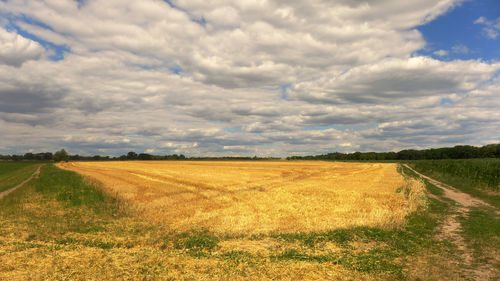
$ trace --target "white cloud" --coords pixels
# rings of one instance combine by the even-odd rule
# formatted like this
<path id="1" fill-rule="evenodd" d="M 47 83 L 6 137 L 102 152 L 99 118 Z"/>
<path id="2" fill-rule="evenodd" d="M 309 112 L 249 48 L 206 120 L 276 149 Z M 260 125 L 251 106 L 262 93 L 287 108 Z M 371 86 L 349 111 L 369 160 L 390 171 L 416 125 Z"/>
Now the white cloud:
<path id="1" fill-rule="evenodd" d="M 453 53 L 462 54 L 468 54 L 470 51 L 468 47 L 462 44 L 458 44 L 451 47 L 453 48 L 451 49 Z"/>
<path id="2" fill-rule="evenodd" d="M 0 64 L 5 64 L 13 66 L 20 66 L 25 62 L 29 60 L 35 60 L 40 58 L 44 54 L 45 50 L 40 44 L 24 37 L 14 32 L 10 32 L 4 29 L 0 25 Z"/>
<path id="3" fill-rule="evenodd" d="M 442 56 L 440 57 L 446 56 L 448 55 L 448 51 L 444 50 L 439 50 L 435 51 L 432 53 L 438 56 Z"/>
<path id="4" fill-rule="evenodd" d="M 500 34 L 500 17 L 499 17 L 495 20 L 489 20 L 484 17 L 481 17 L 474 21 L 474 24 L 480 24 L 484 26 L 482 30 L 484 35 L 488 38 L 493 39 L 497 39 L 497 38 Z"/>
<path id="5" fill-rule="evenodd" d="M 425 40 L 415 27 L 433 19 L 462 1 L 441 0 L 397 1 L 333 1 L 173 1 L 174 8 L 164 1 L 87 1 L 79 7 L 75 1 L 26 1 L 0 2 L 0 14 L 11 15 L 13 24 L 37 37 L 69 49 L 61 61 L 51 61 L 42 54 L 31 57 L 14 47 L 10 52 L 24 58 L 14 65 L 0 65 L 0 125 L 3 137 L 0 141 L 0 152 L 22 152 L 26 149 L 54 151 L 64 146 L 72 153 L 93 154 L 103 151 L 114 154 L 153 150 L 157 154 L 180 153 L 191 155 L 286 155 L 293 152 L 307 153 L 360 150 L 382 150 L 452 144 L 463 141 L 474 145 L 495 137 L 492 132 L 498 131 L 498 81 L 490 82 L 491 77 L 500 69 L 500 64 L 472 60 L 447 62 L 411 54 L 425 47 Z M 28 23 L 18 19 L 20 15 L 33 20 Z M 453 102 L 443 106 L 439 103 L 445 98 Z M 439 50 L 435 55 L 446 56 L 445 50 Z"/>

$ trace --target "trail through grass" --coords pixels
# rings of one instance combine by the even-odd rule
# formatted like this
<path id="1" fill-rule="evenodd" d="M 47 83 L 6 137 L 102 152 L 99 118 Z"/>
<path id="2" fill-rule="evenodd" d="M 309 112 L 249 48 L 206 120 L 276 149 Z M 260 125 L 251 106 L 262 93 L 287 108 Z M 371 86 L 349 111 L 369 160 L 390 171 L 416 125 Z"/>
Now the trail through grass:
<path id="1" fill-rule="evenodd" d="M 450 188 L 432 179 L 426 182 L 431 194 L 443 203 L 448 205 L 451 212 L 441 227 L 441 236 L 445 237 L 457 246 L 457 254 L 464 262 L 464 268 L 463 273 L 466 278 L 482 280 L 500 280 L 500 212 L 493 204 L 489 205 L 482 201 L 463 193 L 455 191 L 450 191 Z M 402 167 L 405 173 L 412 176 L 417 177 L 416 173 L 406 167 Z M 444 190 L 433 185 L 432 182 L 444 188 Z M 460 204 L 452 199 L 456 200 L 461 199 Z"/>
<path id="2" fill-rule="evenodd" d="M 37 162 L 0 162 L 0 192 L 7 190 L 15 186 L 30 177 L 41 164 Z"/>
<path id="3" fill-rule="evenodd" d="M 416 170 L 424 174 L 442 182 L 450 185 L 464 192 L 479 198 L 499 208 L 500 208 L 500 159 L 470 159 L 450 160 L 424 160 L 412 161 L 410 165 Z"/>

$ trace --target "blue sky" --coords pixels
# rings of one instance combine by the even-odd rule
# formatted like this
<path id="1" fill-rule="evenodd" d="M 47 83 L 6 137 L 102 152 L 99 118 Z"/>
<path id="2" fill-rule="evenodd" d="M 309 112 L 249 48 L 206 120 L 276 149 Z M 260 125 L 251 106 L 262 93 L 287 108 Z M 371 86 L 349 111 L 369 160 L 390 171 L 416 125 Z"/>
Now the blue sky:
<path id="1" fill-rule="evenodd" d="M 484 32 L 485 24 L 475 23 L 479 18 L 483 18 L 488 21 L 496 21 L 500 16 L 500 1 L 496 0 L 482 0 L 480 1 L 466 1 L 459 6 L 455 8 L 427 24 L 417 27 L 427 42 L 427 47 L 423 50 L 417 52 L 420 54 L 429 55 L 437 59 L 444 60 L 469 59 L 494 60 L 500 60 L 500 40 L 488 37 Z M 440 56 L 432 53 L 440 50 L 448 51 L 448 55 Z"/>
<path id="2" fill-rule="evenodd" d="M 361 151 L 394 151 L 410 148 L 418 149 L 463 144 L 479 145 L 500 142 L 500 2 L 496 0 L 469 1 L 449 0 L 378 1 L 365 5 L 360 1 L 240 1 L 222 0 L 214 4 L 188 0 L 72 1 L 1 0 L 0 6 L 0 154 L 51 151 L 65 148 L 71 153 L 83 155 L 120 155 L 130 151 L 164 154 L 180 153 L 194 156 L 241 155 L 280 156 Z"/>

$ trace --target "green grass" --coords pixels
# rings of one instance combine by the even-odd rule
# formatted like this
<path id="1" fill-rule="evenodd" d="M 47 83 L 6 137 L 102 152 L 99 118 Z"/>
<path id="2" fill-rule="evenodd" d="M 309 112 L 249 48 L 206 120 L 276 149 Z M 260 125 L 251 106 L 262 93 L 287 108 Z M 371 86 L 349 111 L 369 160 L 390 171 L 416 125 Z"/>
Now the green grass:
<path id="1" fill-rule="evenodd" d="M 85 206 L 93 210 L 97 213 L 102 214 L 110 212 L 110 211 L 116 213 L 116 210 L 111 203 L 116 203 L 116 201 L 109 198 L 101 191 L 91 184 L 85 182 L 83 177 L 74 172 L 63 170 L 58 168 L 53 165 L 47 165 L 44 169 L 39 179 L 35 181 L 35 190 L 40 193 L 54 197 L 57 201 L 61 202 L 70 207 L 76 207 Z"/>
<path id="2" fill-rule="evenodd" d="M 0 192 L 7 190 L 15 186 L 30 177 L 41 163 L 35 162 L 0 162 Z"/>
<path id="3" fill-rule="evenodd" d="M 106 222 L 120 215 L 115 201 L 105 196 L 102 192 L 91 185 L 85 183 L 83 177 L 73 172 L 62 170 L 51 164 L 42 166 L 40 177 L 32 180 L 21 190 L 17 190 L 0 201 L 0 216 L 9 221 L 24 226 L 19 229 L 19 233 L 26 229 L 31 240 L 54 241 L 68 233 L 85 233 L 94 232 L 104 228 Z M 38 200 L 29 208 L 19 207 L 32 200 Z M 11 230 L 0 228 L 0 235 L 4 235 Z"/>
<path id="4" fill-rule="evenodd" d="M 434 185 L 427 180 L 426 179 L 422 179 L 425 185 L 428 192 L 436 196 L 442 196 L 445 192 L 440 188 Z M 409 169 L 404 166 L 400 165 L 399 167 L 398 165 L 398 171 L 404 175 L 407 176 L 415 178 L 420 179 L 420 176 L 418 175 L 413 171 Z"/>
<path id="5" fill-rule="evenodd" d="M 462 160 L 424 160 L 412 161 L 411 164 L 417 171 L 457 188 L 464 192 L 476 197 L 480 198 L 496 207 L 500 207 L 500 159 L 466 159 Z"/>
<path id="6" fill-rule="evenodd" d="M 196 231 L 186 232 L 175 235 L 174 242 L 174 247 L 177 249 L 183 249 L 187 251 L 191 256 L 200 257 L 208 257 L 210 252 L 216 247 L 220 239 L 216 236 L 212 234 L 205 230 L 201 231 Z"/>
<path id="7" fill-rule="evenodd" d="M 494 211 L 488 208 L 474 208 L 466 215 L 461 217 L 462 233 L 465 239 L 474 251 L 474 256 L 482 262 L 486 262 L 492 258 L 491 253 L 500 253 L 500 220 L 498 215 L 496 215 Z"/>

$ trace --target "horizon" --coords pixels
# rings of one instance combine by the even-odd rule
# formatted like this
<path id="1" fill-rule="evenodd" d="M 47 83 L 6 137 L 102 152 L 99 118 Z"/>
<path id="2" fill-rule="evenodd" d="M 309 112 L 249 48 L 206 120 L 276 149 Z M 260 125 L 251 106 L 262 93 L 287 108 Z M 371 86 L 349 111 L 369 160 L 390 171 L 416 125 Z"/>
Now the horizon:
<path id="1" fill-rule="evenodd" d="M 22 154 L 35 151 L 56 151 L 63 148 L 73 155 L 103 155 L 117 157 L 131 151 L 156 155 L 183 154 L 190 157 L 282 157 L 356 152 L 393 152 L 409 149 L 418 150 L 462 145 L 481 146 L 500 143 L 500 3 L 495 0 L 417 0 L 406 3 L 395 0 L 372 2 L 325 1 L 319 0 L 287 3 L 280 1 L 219 1 L 215 4 L 182 0 L 139 0 L 120 2 L 98 0 L 60 1 L 15 1 L 0 1 L 0 154 Z"/>
<path id="2" fill-rule="evenodd" d="M 173 155 L 182 156 L 189 158 L 251 158 L 255 157 L 260 158 L 278 158 L 283 159 L 291 157 L 299 157 L 318 156 L 332 154 L 345 154 L 345 155 L 357 153 L 375 153 L 379 154 L 390 153 L 399 153 L 405 151 L 423 151 L 434 150 L 451 149 L 459 147 L 467 147 L 480 148 L 488 146 L 500 146 L 500 143 L 492 143 L 481 146 L 463 145 L 457 145 L 449 147 L 435 147 L 419 149 L 415 149 L 409 148 L 401 150 L 395 151 L 361 151 L 341 152 L 335 151 L 327 152 L 322 154 L 310 155 L 296 155 L 276 156 L 244 155 L 237 155 L 231 156 L 227 155 L 213 156 L 191 156 L 183 153 L 165 154 L 158 154 L 134 151 L 130 151 L 113 155 L 102 155 L 96 154 L 92 155 L 86 154 L 88 155 L 73 154 L 64 148 L 59 149 L 59 151 L 65 150 L 68 156 L 91 157 L 99 156 L 104 158 L 109 157 L 113 159 L 117 159 L 123 156 L 127 156 L 127 154 L 131 152 L 136 153 L 136 155 L 143 154 L 158 157 L 175 156 Z M 7 154 L 0 154 L 0 156 L 24 156 L 29 153 L 34 155 L 48 153 L 54 154 L 58 151 L 38 151 L 39 152 L 29 151 L 24 153 L 18 154 L 11 153 Z M 137 160 L 136 158 L 131 160 Z"/>

